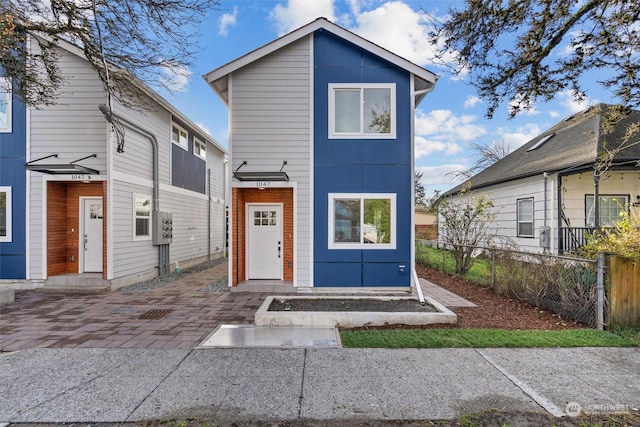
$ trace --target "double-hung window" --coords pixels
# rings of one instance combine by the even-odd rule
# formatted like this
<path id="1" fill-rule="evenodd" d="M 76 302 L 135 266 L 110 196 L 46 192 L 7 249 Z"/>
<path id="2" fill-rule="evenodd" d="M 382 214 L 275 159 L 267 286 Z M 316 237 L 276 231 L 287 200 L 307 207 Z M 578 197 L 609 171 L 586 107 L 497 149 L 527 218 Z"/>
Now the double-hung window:
<path id="1" fill-rule="evenodd" d="M 0 77 L 0 133 L 8 133 L 12 132 L 12 99 L 11 80 L 7 78 Z"/>
<path id="2" fill-rule="evenodd" d="M 171 139 L 173 143 L 179 146 L 185 150 L 188 150 L 188 133 L 185 129 L 174 123 L 172 125 Z"/>
<path id="3" fill-rule="evenodd" d="M 329 137 L 334 139 L 343 138 L 395 138 L 396 132 L 395 84 L 329 84 Z"/>
<path id="4" fill-rule="evenodd" d="M 626 195 L 599 195 L 599 227 L 610 227 L 620 220 L 620 215 L 622 212 L 626 212 L 629 202 L 629 197 Z M 585 195 L 586 221 L 586 227 L 595 227 L 595 199 L 594 195 Z"/>
<path id="5" fill-rule="evenodd" d="M 8 186 L 0 186 L 0 242 L 12 242 L 12 188 Z"/>
<path id="6" fill-rule="evenodd" d="M 198 138 L 194 137 L 194 154 L 199 157 L 206 160 L 206 144 Z"/>
<path id="7" fill-rule="evenodd" d="M 370 193 L 364 194 L 342 193 L 329 193 L 329 249 L 396 249 L 396 194 L 388 194 Z"/>
<path id="8" fill-rule="evenodd" d="M 151 209 L 151 197 L 140 195 L 134 195 L 134 240 L 147 240 L 151 238 L 151 217 L 150 213 Z"/>
<path id="9" fill-rule="evenodd" d="M 517 237 L 534 237 L 534 198 L 517 199 Z"/>

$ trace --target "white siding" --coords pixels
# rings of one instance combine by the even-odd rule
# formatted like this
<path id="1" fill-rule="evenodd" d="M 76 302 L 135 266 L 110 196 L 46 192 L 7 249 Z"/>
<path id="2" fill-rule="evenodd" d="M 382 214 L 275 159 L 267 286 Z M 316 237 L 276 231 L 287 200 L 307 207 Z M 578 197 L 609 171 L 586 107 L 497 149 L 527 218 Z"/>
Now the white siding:
<path id="1" fill-rule="evenodd" d="M 245 160 L 249 163 L 241 170 L 248 171 L 279 171 L 285 159 L 288 163 L 284 169 L 292 181 L 297 183 L 296 220 L 297 245 L 296 260 L 298 286 L 310 286 L 310 265 L 311 225 L 310 221 L 311 173 L 310 140 L 311 136 L 310 109 L 311 78 L 309 37 L 305 37 L 233 73 L 231 77 L 231 139 L 230 146 L 233 171 Z"/>

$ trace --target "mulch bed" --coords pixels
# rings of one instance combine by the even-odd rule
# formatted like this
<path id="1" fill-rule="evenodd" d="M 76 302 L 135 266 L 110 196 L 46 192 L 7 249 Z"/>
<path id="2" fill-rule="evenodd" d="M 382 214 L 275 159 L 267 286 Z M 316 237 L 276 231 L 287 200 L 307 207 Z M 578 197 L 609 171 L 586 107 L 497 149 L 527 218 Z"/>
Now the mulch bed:
<path id="1" fill-rule="evenodd" d="M 476 284 L 464 279 L 448 275 L 421 265 L 416 265 L 416 271 L 419 276 L 476 304 L 478 307 L 460 308 L 451 308 L 458 316 L 457 325 L 451 327 L 466 328 L 489 328 L 511 330 L 559 330 L 585 328 L 583 324 L 562 318 L 558 315 L 496 293 L 489 288 Z"/>
<path id="2" fill-rule="evenodd" d="M 327 311 L 334 312 L 348 311 L 371 312 L 436 312 L 435 308 L 429 304 L 421 305 L 419 301 L 413 299 L 409 300 L 356 299 L 316 298 L 293 298 L 291 299 L 274 299 L 269 307 L 269 311 Z"/>

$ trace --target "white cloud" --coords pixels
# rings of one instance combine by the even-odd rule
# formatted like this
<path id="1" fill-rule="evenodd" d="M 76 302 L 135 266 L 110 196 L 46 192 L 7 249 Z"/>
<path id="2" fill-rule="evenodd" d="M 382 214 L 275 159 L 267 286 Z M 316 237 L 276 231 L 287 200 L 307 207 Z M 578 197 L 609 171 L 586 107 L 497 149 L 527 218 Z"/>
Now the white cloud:
<path id="1" fill-rule="evenodd" d="M 574 114 L 579 112 L 589 107 L 591 105 L 596 104 L 600 101 L 595 100 L 591 100 L 585 95 L 583 100 L 577 99 L 575 93 L 570 90 L 566 90 L 559 93 L 556 97 L 561 105 L 567 109 L 570 114 Z"/>
<path id="2" fill-rule="evenodd" d="M 482 126 L 475 123 L 478 117 L 471 115 L 464 115 L 456 116 L 451 110 L 435 110 L 425 113 L 421 110 L 416 110 L 415 131 L 417 135 L 434 138 L 457 144 L 459 142 L 472 140 L 484 135 L 487 133 L 486 129 Z"/>
<path id="3" fill-rule="evenodd" d="M 166 63 L 162 68 L 161 84 L 171 91 L 176 92 L 184 92 L 187 88 L 192 72 L 188 69 L 180 66 L 176 66 L 175 64 Z"/>
<path id="4" fill-rule="evenodd" d="M 199 128 L 205 132 L 210 135 L 211 133 L 209 129 L 204 123 L 200 122 L 195 122 L 195 123 Z"/>
<path id="5" fill-rule="evenodd" d="M 482 103 L 482 100 L 477 96 L 468 96 L 463 105 L 464 105 L 465 108 L 472 108 L 481 103 Z"/>
<path id="6" fill-rule="evenodd" d="M 335 21 L 334 8 L 334 0 L 315 0 L 311 1 L 305 0 L 287 0 L 285 4 L 277 4 L 271 12 L 270 17 L 275 23 L 278 35 L 283 35 L 312 21 L 320 17 L 324 17 L 331 21 Z"/>
<path id="7" fill-rule="evenodd" d="M 421 181 L 425 188 L 438 186 L 439 187 L 445 186 L 452 187 L 457 184 L 449 174 L 457 171 L 464 170 L 468 167 L 463 164 L 442 164 L 444 165 L 432 166 L 424 166 L 418 167 L 415 169 L 423 174 Z"/>
<path id="8" fill-rule="evenodd" d="M 497 134 L 500 140 L 504 140 L 505 145 L 509 147 L 510 151 L 513 151 L 540 134 L 541 132 L 540 128 L 538 124 L 531 123 L 521 126 L 514 130 L 507 128 L 501 127 L 497 129 Z"/>
<path id="9" fill-rule="evenodd" d="M 540 114 L 540 111 L 535 108 L 535 103 L 530 100 L 525 100 L 523 95 L 518 94 L 515 99 L 510 101 L 508 104 L 508 110 L 511 115 L 514 111 L 517 114 L 524 114 L 530 116 L 534 116 Z"/>
<path id="10" fill-rule="evenodd" d="M 219 28 L 218 33 L 223 36 L 226 37 L 228 33 L 228 28 L 234 26 L 237 21 L 238 10 L 237 6 L 234 6 L 233 13 L 226 13 L 221 16 L 219 20 Z"/>
<path id="11" fill-rule="evenodd" d="M 548 113 L 550 117 L 555 119 L 561 116 L 561 113 L 556 110 L 550 110 Z"/>

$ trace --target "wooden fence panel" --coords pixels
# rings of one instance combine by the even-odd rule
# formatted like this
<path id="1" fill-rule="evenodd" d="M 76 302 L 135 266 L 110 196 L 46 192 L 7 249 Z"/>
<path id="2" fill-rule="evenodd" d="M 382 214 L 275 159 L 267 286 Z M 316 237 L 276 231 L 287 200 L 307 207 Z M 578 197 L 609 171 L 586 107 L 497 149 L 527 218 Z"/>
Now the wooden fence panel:
<path id="1" fill-rule="evenodd" d="M 634 262 L 612 255 L 608 257 L 608 272 L 607 289 L 609 305 L 609 317 L 608 322 L 611 327 L 615 326 L 628 327 L 640 327 L 640 262 Z"/>

